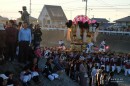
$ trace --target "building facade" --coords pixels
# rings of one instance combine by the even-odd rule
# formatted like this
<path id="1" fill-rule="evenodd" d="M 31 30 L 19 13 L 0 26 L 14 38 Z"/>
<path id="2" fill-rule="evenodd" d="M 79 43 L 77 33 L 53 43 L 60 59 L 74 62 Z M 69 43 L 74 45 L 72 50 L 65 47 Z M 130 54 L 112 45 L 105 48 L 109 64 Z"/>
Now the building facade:
<path id="1" fill-rule="evenodd" d="M 38 21 L 40 25 L 44 28 L 65 28 L 65 24 L 67 20 L 67 19 L 64 12 L 63 13 L 63 8 L 62 10 L 61 6 L 46 5 L 45 5 L 42 10 L 39 16 Z"/>

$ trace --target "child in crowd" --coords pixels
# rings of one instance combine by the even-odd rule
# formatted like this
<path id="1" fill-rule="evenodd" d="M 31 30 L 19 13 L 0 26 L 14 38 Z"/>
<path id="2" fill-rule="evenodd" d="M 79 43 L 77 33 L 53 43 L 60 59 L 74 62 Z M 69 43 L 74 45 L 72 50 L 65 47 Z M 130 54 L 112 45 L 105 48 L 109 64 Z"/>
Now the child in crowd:
<path id="1" fill-rule="evenodd" d="M 41 46 L 37 46 L 34 51 L 34 55 L 35 53 L 36 57 L 41 58 L 42 56 L 42 51 L 40 47 Z"/>
<path id="2" fill-rule="evenodd" d="M 38 59 L 36 58 L 35 57 L 30 65 L 31 76 L 33 80 L 35 83 L 39 83 L 40 82 L 39 79 L 39 73 L 37 73 L 41 71 L 40 70 L 38 67 Z"/>
<path id="3" fill-rule="evenodd" d="M 27 66 L 26 65 L 20 75 L 20 78 L 23 84 L 23 86 L 28 86 L 30 83 L 31 78 L 32 78 L 30 69 L 28 65 Z"/>
<path id="4" fill-rule="evenodd" d="M 44 74 L 45 72 L 46 77 L 50 79 L 49 80 L 53 81 L 54 79 L 58 79 L 59 77 L 59 75 L 53 72 L 52 66 L 51 66 L 53 59 L 52 58 L 48 58 L 46 64 L 45 68 L 43 72 Z"/>

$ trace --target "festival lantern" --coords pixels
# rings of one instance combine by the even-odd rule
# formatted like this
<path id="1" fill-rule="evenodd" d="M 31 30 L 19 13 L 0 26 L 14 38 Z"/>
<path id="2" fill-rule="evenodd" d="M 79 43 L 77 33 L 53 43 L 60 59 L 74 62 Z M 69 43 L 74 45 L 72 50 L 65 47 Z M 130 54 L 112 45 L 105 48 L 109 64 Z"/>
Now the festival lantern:
<path id="1" fill-rule="evenodd" d="M 109 48 L 109 46 L 104 47 L 106 48 L 107 51 Z"/>

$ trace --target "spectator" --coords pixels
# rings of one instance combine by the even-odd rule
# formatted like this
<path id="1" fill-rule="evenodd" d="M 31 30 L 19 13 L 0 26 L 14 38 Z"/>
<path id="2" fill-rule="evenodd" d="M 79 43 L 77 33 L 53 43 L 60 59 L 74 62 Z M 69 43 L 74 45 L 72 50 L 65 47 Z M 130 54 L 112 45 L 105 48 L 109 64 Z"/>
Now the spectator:
<path id="1" fill-rule="evenodd" d="M 34 51 L 34 52 L 36 56 L 36 57 L 41 58 L 42 56 L 42 51 L 40 47 L 41 46 L 37 46 Z"/>
<path id="2" fill-rule="evenodd" d="M 20 78 L 22 82 L 23 86 L 26 86 L 30 85 L 30 81 L 32 76 L 31 75 L 30 69 L 28 65 L 26 65 L 20 75 Z"/>
<path id="3" fill-rule="evenodd" d="M 8 78 L 9 77 L 7 81 L 7 86 L 14 86 L 15 85 L 15 81 L 13 79 L 14 74 L 10 71 L 6 71 L 5 74 Z"/>
<path id="4" fill-rule="evenodd" d="M 108 82 L 107 86 L 118 86 L 118 84 L 115 80 L 114 76 L 114 72 L 110 72 L 109 79 L 108 77 Z"/>
<path id="5" fill-rule="evenodd" d="M 7 51 L 6 56 L 7 54 L 6 59 L 8 61 L 14 61 L 16 55 L 16 51 L 17 37 L 17 33 L 18 33 L 16 28 L 13 27 L 14 23 L 13 19 L 12 21 L 11 19 L 8 24 L 8 28 L 6 28 L 6 39 Z"/>
<path id="6" fill-rule="evenodd" d="M 100 86 L 101 85 L 101 81 L 100 80 L 102 79 L 100 79 L 102 72 L 102 70 L 100 68 L 97 72 L 96 77 L 96 86 Z"/>
<path id="7" fill-rule="evenodd" d="M 95 85 L 96 85 L 96 76 L 98 68 L 98 66 L 96 66 L 96 67 L 92 69 L 91 75 L 92 79 L 92 86 Z"/>
<path id="8" fill-rule="evenodd" d="M 4 81 L 2 77 L 0 77 L 0 86 L 3 86 L 3 83 Z"/>
<path id="9" fill-rule="evenodd" d="M 4 74 L 0 74 L 0 78 L 3 78 L 1 80 L 1 84 L 3 84 L 3 86 L 6 86 L 7 84 L 8 77 Z"/>
<path id="10" fill-rule="evenodd" d="M 22 27 L 22 22 L 19 22 L 18 25 L 18 30 L 19 32 Z"/>
<path id="11" fill-rule="evenodd" d="M 54 79 L 59 78 L 59 75 L 53 72 L 52 66 L 51 66 L 53 59 L 52 58 L 48 58 L 46 63 L 45 70 L 42 72 L 46 74 L 46 77 L 50 78 L 49 79 L 49 80 L 53 81 Z"/>
<path id="12" fill-rule="evenodd" d="M 27 23 L 25 21 L 23 24 L 23 27 L 19 32 L 18 38 L 19 42 L 19 61 L 22 62 L 27 63 L 28 59 L 29 51 L 29 47 L 31 44 L 32 39 L 31 35 L 31 31 L 28 27 Z"/>
<path id="13" fill-rule="evenodd" d="M 81 63 L 80 64 L 79 71 L 80 83 L 81 86 L 87 86 L 88 82 L 87 84 L 87 78 L 88 76 L 87 71 L 87 67 L 85 62 L 84 64 L 84 59 L 85 61 L 84 57 L 80 57 L 79 59 Z"/>
<path id="14" fill-rule="evenodd" d="M 37 73 L 41 71 L 40 70 L 38 67 L 38 59 L 36 58 L 35 57 L 30 65 L 31 75 L 33 80 L 37 85 L 39 82 L 39 73 Z"/>
<path id="15" fill-rule="evenodd" d="M 42 40 L 41 36 L 42 36 L 41 28 L 40 28 L 39 24 L 37 25 L 36 26 L 34 30 L 34 47 L 37 47 L 35 46 L 40 45 L 40 43 Z"/>
<path id="16" fill-rule="evenodd" d="M 6 39 L 5 34 L 6 36 L 6 32 L 4 28 L 5 27 L 1 28 L 0 29 L 0 40 L 3 40 L 1 41 L 0 42 L 0 64 L 4 62 L 4 52 L 6 45 Z"/>

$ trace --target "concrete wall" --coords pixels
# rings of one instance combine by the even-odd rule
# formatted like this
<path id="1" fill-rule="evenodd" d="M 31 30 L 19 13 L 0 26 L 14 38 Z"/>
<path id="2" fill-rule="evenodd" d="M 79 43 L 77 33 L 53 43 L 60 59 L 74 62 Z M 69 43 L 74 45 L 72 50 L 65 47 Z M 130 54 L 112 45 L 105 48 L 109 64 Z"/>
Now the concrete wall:
<path id="1" fill-rule="evenodd" d="M 105 39 L 106 39 L 106 44 L 109 45 L 111 51 L 121 52 L 125 52 L 130 53 L 130 36 L 126 35 L 122 35 L 112 34 L 114 35 L 110 34 L 112 35 L 106 34 L 99 34 L 97 38 L 97 43 L 95 44 L 99 45 L 102 40 Z"/>
<path id="2" fill-rule="evenodd" d="M 100 34 L 100 32 L 97 38 L 97 42 L 96 45 L 99 46 L 100 42 L 104 39 L 106 39 L 106 44 L 109 45 L 111 51 L 122 52 L 128 52 L 129 54 L 130 50 L 130 36 L 126 35 L 115 35 L 117 34 L 113 35 L 105 34 Z M 58 41 L 62 39 L 63 40 L 64 40 L 66 45 L 69 46 L 70 46 L 70 42 L 67 42 L 65 36 L 64 36 L 65 34 L 63 30 L 42 30 L 43 35 L 42 36 L 42 41 L 41 45 L 44 46 L 58 46 Z"/>
<path id="3" fill-rule="evenodd" d="M 58 46 L 59 39 L 60 40 L 64 40 L 65 44 L 69 46 L 69 42 L 66 41 L 65 34 L 64 30 L 42 30 L 42 35 L 43 33 L 42 38 L 42 40 L 41 45 L 44 46 Z"/>

